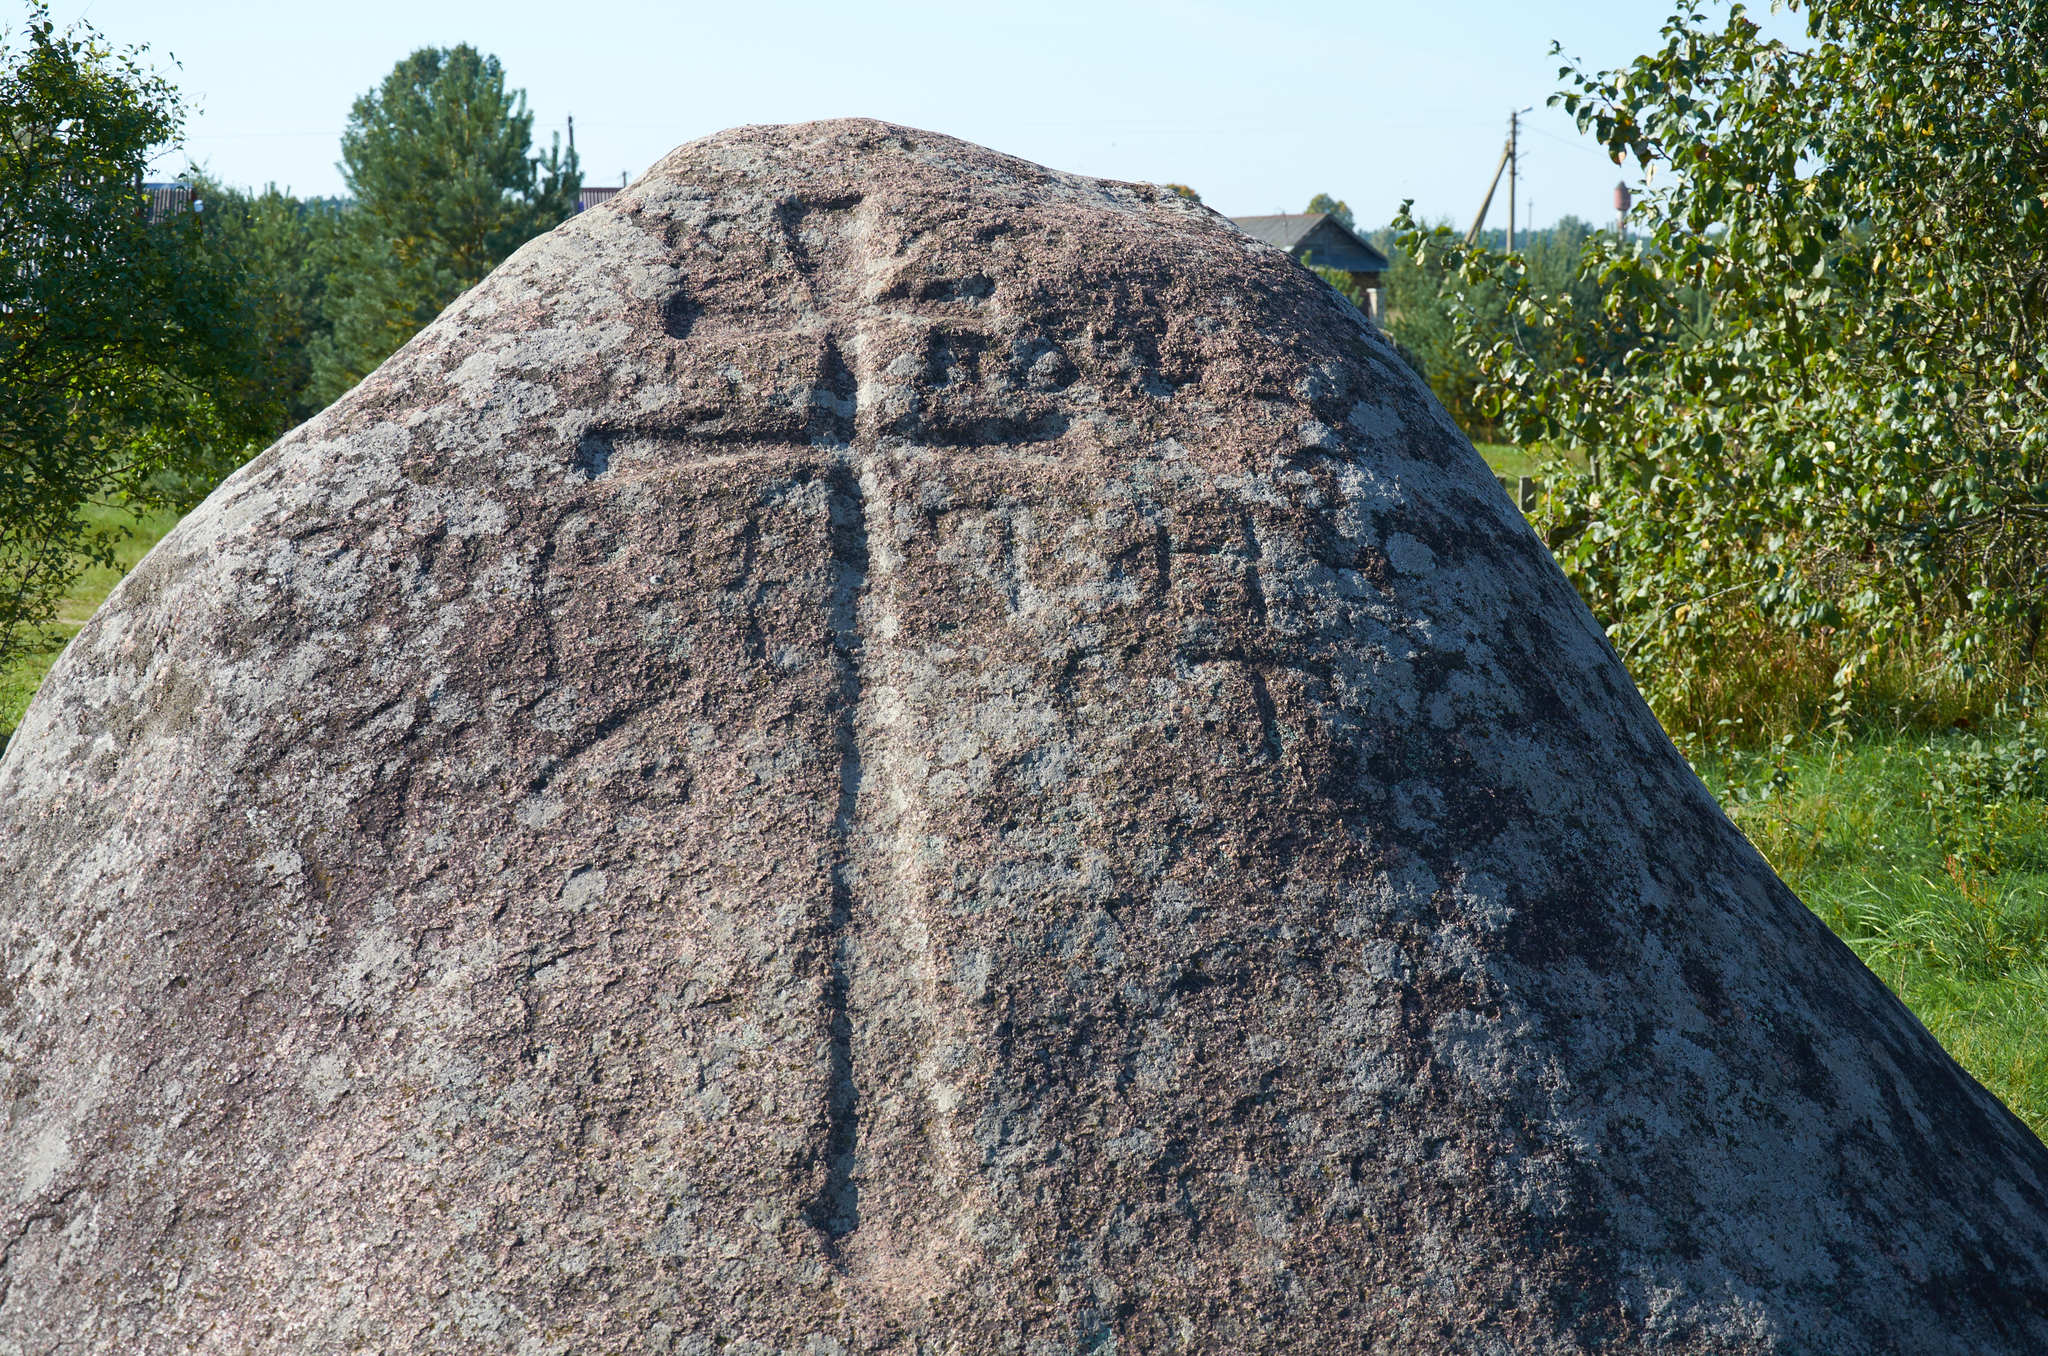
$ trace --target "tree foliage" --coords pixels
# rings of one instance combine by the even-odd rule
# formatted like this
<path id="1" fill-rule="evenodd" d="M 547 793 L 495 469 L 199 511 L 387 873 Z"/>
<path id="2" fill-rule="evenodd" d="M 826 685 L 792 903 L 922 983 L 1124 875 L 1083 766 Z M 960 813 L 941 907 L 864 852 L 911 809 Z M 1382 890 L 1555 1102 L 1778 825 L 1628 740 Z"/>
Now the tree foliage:
<path id="1" fill-rule="evenodd" d="M 1518 316 L 1510 292 L 1485 276 L 1468 277 L 1447 268 L 1439 250 L 1415 253 L 1402 247 L 1399 228 L 1374 233 L 1373 244 L 1389 257 L 1390 266 L 1382 280 L 1382 315 L 1388 334 L 1461 428 L 1476 438 L 1496 440 L 1500 437 L 1498 410 L 1488 397 L 1487 382 L 1468 337 L 1513 335 L 1544 363 L 1560 360 Z M 1578 261 L 1594 229 L 1580 218 L 1565 216 L 1552 227 L 1519 232 L 1521 263 L 1528 286 L 1541 292 L 1570 294 L 1576 307 L 1598 308 L 1599 281 L 1579 276 Z M 1619 334 L 1607 336 L 1605 361 L 1617 361 L 1623 350 Z M 1490 231 L 1480 238 L 1494 248 L 1504 239 L 1504 231 Z"/>
<path id="2" fill-rule="evenodd" d="M 1828 708 L 1839 721 L 1878 704 L 1872 677 L 1905 652 L 1955 681 L 2020 682 L 2037 658 L 2048 591 L 2048 78 L 2048 4 L 2040 0 L 1803 0 L 1809 40 L 1798 47 L 1766 40 L 1738 5 L 1714 18 L 1698 0 L 1681 0 L 1658 50 L 1615 72 L 1563 67 L 1560 103 L 1617 158 L 1639 162 L 1652 186 L 1635 211 L 1636 239 L 1588 236 L 1568 288 L 1539 280 L 1522 257 L 1461 248 L 1449 231 L 1404 222 L 1412 255 L 1460 280 L 1459 339 L 1478 367 L 1483 403 L 1515 441 L 1552 448 L 1550 542 L 1669 721 L 1683 725 L 1712 713 L 1700 700 L 1720 671 L 1769 646 L 1798 648 L 1830 670 Z M 1516 324 L 1491 327 L 1478 298 L 1505 297 Z"/>
<path id="3" fill-rule="evenodd" d="M 173 86 L 142 64 L 139 51 L 116 51 L 87 25 L 58 31 L 42 6 L 35 6 L 20 39 L 0 38 L 0 663 L 16 654 L 31 630 L 50 619 L 63 589 L 85 564 L 110 557 L 113 542 L 87 528 L 82 510 L 114 497 L 161 502 L 247 440 L 263 417 L 249 399 L 257 386 L 234 270 L 203 245 L 203 221 L 195 213 L 152 224 L 140 184 L 152 150 L 177 139 L 181 114 Z"/>
<path id="4" fill-rule="evenodd" d="M 333 329 L 313 341 L 314 392 L 324 404 L 354 384 L 525 241 L 574 213 L 582 179 L 574 152 L 531 153 L 531 119 L 523 91 L 507 89 L 501 63 L 465 44 L 450 49 L 422 48 L 400 62 L 379 87 L 356 100 L 342 144 L 342 169 L 356 207 L 348 214 L 327 310 Z"/>
<path id="5" fill-rule="evenodd" d="M 313 350 L 333 329 L 325 309 L 337 261 L 348 204 L 336 199 L 299 199 L 271 184 L 259 193 L 232 187 L 203 174 L 194 176 L 195 195 L 204 203 L 202 243 L 236 268 L 242 290 L 244 324 L 250 328 L 260 363 L 260 384 L 273 434 L 305 420 L 321 408 L 313 389 Z"/>

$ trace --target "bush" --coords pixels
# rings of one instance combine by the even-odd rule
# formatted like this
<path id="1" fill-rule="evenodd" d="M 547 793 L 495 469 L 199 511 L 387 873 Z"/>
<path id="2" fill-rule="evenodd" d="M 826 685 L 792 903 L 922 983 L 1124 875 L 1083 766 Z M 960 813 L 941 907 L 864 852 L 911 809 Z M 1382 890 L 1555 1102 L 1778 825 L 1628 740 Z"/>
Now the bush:
<path id="1" fill-rule="evenodd" d="M 1967 696 L 1978 714 L 2035 671 L 2048 592 L 2048 84 L 2038 78 L 2048 13 L 2036 0 L 1810 0 L 1808 48 L 1765 42 L 1738 6 L 1715 28 L 1690 1 L 1666 24 L 1664 48 L 1621 71 L 1590 75 L 1565 67 L 1574 87 L 1557 98 L 1619 158 L 1632 155 L 1657 187 L 1637 206 L 1638 243 L 1590 235 L 1575 262 L 1576 290 L 1547 283 L 1521 262 L 1403 219 L 1410 256 L 1458 280 L 1457 341 L 1478 369 L 1479 407 L 1515 442 L 1552 448 L 1545 536 L 1670 725 L 1704 731 L 1729 714 L 1721 693 L 1769 694 L 1785 720 L 1890 722 Z M 1505 303 L 1514 325 L 1487 319 Z"/>

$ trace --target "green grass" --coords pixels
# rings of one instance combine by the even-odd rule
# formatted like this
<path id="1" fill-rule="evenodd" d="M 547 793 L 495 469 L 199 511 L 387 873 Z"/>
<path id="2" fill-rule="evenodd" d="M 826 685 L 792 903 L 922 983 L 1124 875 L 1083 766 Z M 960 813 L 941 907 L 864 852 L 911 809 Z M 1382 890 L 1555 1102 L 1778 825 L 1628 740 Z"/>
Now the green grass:
<path id="1" fill-rule="evenodd" d="M 1496 475 L 1505 476 L 1512 480 L 1519 476 L 1537 476 L 1536 459 L 1529 453 L 1516 446 L 1490 443 L 1476 443 L 1475 447 L 1483 456 Z"/>
<path id="2" fill-rule="evenodd" d="M 2048 1138 L 2048 801 L 1998 785 L 2001 753 L 1977 735 L 1950 733 L 1860 740 L 1827 747 L 1702 758 L 1700 770 L 1730 806 L 1732 816 L 1792 888 L 1898 994 L 1960 1063 L 2041 1135 Z"/>
<path id="3" fill-rule="evenodd" d="M 121 534 L 113 566 L 92 566 L 75 579 L 62 599 L 56 622 L 33 636 L 27 653 L 0 667 L 0 748 L 4 748 L 34 693 L 65 646 L 118 582 L 178 520 L 178 515 L 167 511 L 140 515 L 121 509 L 95 506 L 83 515 L 93 527 Z"/>

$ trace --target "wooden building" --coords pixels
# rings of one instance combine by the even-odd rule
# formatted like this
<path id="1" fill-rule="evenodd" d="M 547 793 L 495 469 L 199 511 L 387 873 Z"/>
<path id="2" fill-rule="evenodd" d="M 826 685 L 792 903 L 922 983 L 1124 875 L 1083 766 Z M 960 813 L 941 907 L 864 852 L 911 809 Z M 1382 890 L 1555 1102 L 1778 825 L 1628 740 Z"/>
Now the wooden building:
<path id="1" fill-rule="evenodd" d="M 193 186 L 183 181 L 147 181 L 141 186 L 146 199 L 146 217 L 152 224 L 164 221 L 179 213 L 196 208 Z"/>
<path id="2" fill-rule="evenodd" d="M 1367 316 L 1378 324 L 1381 314 L 1381 278 L 1389 267 L 1388 258 L 1336 218 L 1322 212 L 1233 218 L 1234 224 L 1256 239 L 1282 249 L 1304 264 L 1345 273 L 1359 290 Z"/>

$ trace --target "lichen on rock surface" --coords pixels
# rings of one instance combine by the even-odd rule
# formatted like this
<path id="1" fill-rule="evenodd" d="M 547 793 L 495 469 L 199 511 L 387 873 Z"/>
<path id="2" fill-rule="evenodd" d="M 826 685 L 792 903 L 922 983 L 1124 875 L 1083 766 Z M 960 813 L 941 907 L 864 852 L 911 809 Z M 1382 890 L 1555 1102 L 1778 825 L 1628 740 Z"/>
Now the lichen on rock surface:
<path id="1" fill-rule="evenodd" d="M 1592 620 L 1473 450 L 1369 324 L 1310 273 L 1174 192 L 1064 175 L 927 132 L 848 121 L 731 131 L 678 149 L 629 190 L 526 246 L 345 398 L 232 477 L 127 578 L 57 664 L 0 767 L 0 1353 L 313 1351 L 590 1353 L 1573 1352 L 2037 1352 L 2048 1348 L 2048 1155 L 1773 877 L 1670 747 Z"/>

